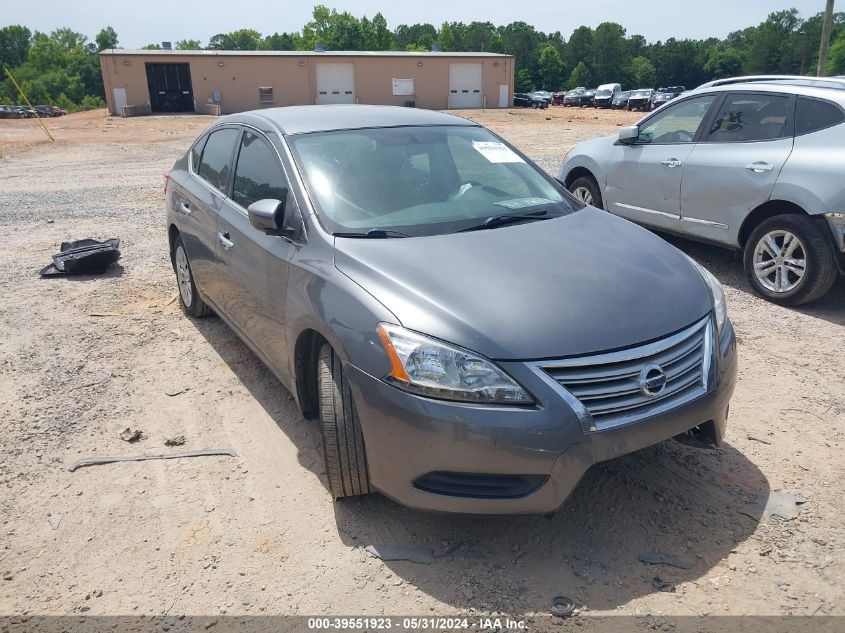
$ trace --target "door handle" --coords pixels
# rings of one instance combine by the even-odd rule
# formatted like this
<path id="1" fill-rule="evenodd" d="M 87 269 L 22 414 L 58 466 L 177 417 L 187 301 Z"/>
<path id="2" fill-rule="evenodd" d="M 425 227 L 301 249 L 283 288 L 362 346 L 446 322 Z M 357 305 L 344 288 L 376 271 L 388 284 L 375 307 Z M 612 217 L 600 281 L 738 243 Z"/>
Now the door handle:
<path id="1" fill-rule="evenodd" d="M 756 173 L 762 173 L 768 171 L 773 171 L 774 166 L 764 161 L 756 161 L 746 165 L 746 169 L 747 169 Z"/>
<path id="2" fill-rule="evenodd" d="M 663 165 L 672 168 L 680 166 L 682 163 L 681 161 L 675 158 L 670 158 L 663 161 L 662 162 Z"/>
<path id="3" fill-rule="evenodd" d="M 180 202 L 179 207 L 178 207 L 181 212 L 186 215 L 190 215 L 191 211 L 190 206 L 189 204 L 183 201 L 184 202 Z"/>
<path id="4" fill-rule="evenodd" d="M 217 236 L 220 244 L 227 250 L 233 248 L 234 242 L 229 239 L 230 235 L 229 233 L 222 233 L 218 232 Z"/>

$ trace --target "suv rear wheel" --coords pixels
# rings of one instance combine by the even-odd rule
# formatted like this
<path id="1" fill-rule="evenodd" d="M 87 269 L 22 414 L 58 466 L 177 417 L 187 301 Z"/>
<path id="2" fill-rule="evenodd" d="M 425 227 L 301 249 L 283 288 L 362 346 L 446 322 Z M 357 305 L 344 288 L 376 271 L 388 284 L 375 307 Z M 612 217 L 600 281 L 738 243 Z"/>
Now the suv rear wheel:
<path id="1" fill-rule="evenodd" d="M 746 244 L 744 254 L 744 268 L 754 290 L 766 299 L 781 305 L 798 305 L 810 302 L 822 297 L 832 286 L 838 274 L 836 262 L 828 240 L 819 224 L 810 217 L 794 214 L 774 216 L 763 222 L 753 231 Z"/>
<path id="2" fill-rule="evenodd" d="M 193 279 L 191 268 L 181 236 L 177 236 L 173 243 L 173 252 L 172 261 L 179 291 L 181 307 L 187 315 L 196 318 L 203 318 L 213 312 L 202 299 L 199 294 Z"/>

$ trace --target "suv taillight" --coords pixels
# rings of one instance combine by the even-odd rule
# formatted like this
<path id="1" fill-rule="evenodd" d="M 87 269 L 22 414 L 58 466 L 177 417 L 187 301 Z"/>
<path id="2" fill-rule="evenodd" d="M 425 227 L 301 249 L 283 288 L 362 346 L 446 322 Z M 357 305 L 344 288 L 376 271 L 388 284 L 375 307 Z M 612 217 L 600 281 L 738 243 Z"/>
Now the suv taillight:
<path id="1" fill-rule="evenodd" d="M 164 183 L 164 194 L 166 198 L 167 193 L 167 189 L 169 184 L 170 176 L 170 170 L 168 170 L 163 173 Z"/>

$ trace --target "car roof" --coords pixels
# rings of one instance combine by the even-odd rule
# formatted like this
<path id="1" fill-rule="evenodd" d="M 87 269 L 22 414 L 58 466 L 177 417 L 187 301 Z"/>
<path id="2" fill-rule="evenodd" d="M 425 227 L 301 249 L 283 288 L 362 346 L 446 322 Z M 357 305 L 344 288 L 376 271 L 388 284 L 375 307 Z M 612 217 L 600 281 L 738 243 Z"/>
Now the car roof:
<path id="1" fill-rule="evenodd" d="M 760 82 L 790 82 L 794 81 L 803 84 L 816 81 L 842 84 L 845 89 L 845 77 L 841 76 L 827 77 L 821 77 L 797 75 L 753 75 L 719 79 L 701 84 L 698 88 L 712 87 L 739 83 Z"/>
<path id="2" fill-rule="evenodd" d="M 706 92 L 731 92 L 744 91 L 785 93 L 831 100 L 835 101 L 841 105 L 845 105 L 845 90 L 834 89 L 822 87 L 803 85 L 797 85 L 786 82 L 777 81 L 773 82 L 756 81 L 731 83 L 713 86 L 706 84 L 686 93 L 685 96 Z"/>
<path id="3" fill-rule="evenodd" d="M 248 111 L 223 117 L 219 123 L 249 123 L 258 120 L 270 122 L 284 134 L 300 134 L 355 129 L 411 126 L 478 126 L 478 124 L 461 117 L 431 110 L 396 106 L 359 105 L 354 104 L 334 104 L 279 107 Z"/>

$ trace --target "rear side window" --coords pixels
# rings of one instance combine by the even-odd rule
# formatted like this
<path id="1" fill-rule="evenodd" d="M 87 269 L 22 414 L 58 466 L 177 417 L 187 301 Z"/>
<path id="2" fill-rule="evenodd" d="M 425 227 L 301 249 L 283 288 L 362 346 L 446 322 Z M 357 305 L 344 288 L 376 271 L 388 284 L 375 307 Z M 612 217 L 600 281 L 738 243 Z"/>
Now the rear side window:
<path id="1" fill-rule="evenodd" d="M 221 192 L 225 193 L 228 182 L 231 156 L 239 132 L 234 128 L 224 128 L 210 134 L 202 153 L 198 171 L 199 176 Z"/>
<path id="2" fill-rule="evenodd" d="M 841 108 L 830 102 L 814 99 L 799 97 L 796 112 L 796 135 L 812 133 L 842 123 L 845 119 L 845 113 Z"/>
<path id="3" fill-rule="evenodd" d="M 232 199 L 246 209 L 256 200 L 265 199 L 272 199 L 283 200 L 288 184 L 279 160 L 274 150 L 265 139 L 247 130 L 243 135 L 235 173 Z"/>
<path id="4" fill-rule="evenodd" d="M 203 136 L 202 138 L 197 141 L 191 149 L 191 168 L 194 173 L 197 173 L 198 170 L 203 149 L 208 138 L 207 136 Z"/>
<path id="5" fill-rule="evenodd" d="M 707 138 L 707 142 L 744 142 L 773 140 L 792 136 L 792 116 L 791 99 L 788 95 L 768 94 L 739 94 L 728 94 L 712 124 Z"/>

